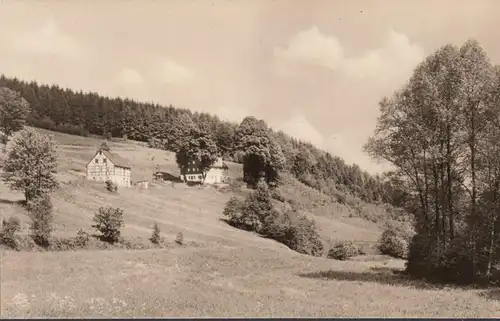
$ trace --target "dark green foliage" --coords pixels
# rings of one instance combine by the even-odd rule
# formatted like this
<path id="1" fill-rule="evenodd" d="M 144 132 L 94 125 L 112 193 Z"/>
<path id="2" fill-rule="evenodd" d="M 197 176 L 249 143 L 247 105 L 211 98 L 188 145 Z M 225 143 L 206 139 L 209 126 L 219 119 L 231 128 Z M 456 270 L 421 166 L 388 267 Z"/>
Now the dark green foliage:
<path id="1" fill-rule="evenodd" d="M 107 180 L 105 183 L 106 190 L 110 191 L 108 192 L 113 192 L 113 193 L 117 192 L 118 188 L 117 184 L 110 180 Z"/>
<path id="2" fill-rule="evenodd" d="M 154 244 L 159 244 L 161 240 L 160 233 L 160 229 L 156 221 L 153 227 L 152 236 L 151 234 L 150 241 Z"/>
<path id="3" fill-rule="evenodd" d="M 39 245 L 45 247 L 49 245 L 50 237 L 53 227 L 52 225 L 53 221 L 53 207 L 50 195 L 44 194 L 32 199 L 27 203 L 27 208 L 32 222 L 31 224 L 32 236 L 35 242 Z"/>
<path id="4" fill-rule="evenodd" d="M 346 260 L 350 258 L 362 254 L 361 250 L 352 242 L 348 241 L 346 242 L 341 242 L 334 245 L 329 251 L 327 257 L 332 259 L 339 260 Z"/>
<path id="5" fill-rule="evenodd" d="M 16 239 L 16 234 L 20 229 L 20 220 L 16 217 L 11 217 L 6 220 L 5 217 L 2 221 L 2 226 L 0 232 L 0 244 L 4 244 L 13 249 L 18 249 L 18 243 Z"/>
<path id="6" fill-rule="evenodd" d="M 93 218 L 94 224 L 91 226 L 102 234 L 102 240 L 110 243 L 114 243 L 118 241 L 121 233 L 121 229 L 124 225 L 123 212 L 120 208 L 114 208 L 107 206 L 109 207 L 100 207 L 98 211 Z"/>

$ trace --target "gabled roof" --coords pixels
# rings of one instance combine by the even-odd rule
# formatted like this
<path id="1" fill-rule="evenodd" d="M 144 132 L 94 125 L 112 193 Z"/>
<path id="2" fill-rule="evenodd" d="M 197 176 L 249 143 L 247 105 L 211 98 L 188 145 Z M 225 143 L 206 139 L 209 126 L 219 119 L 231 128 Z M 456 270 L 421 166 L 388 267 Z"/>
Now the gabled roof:
<path id="1" fill-rule="evenodd" d="M 131 167 L 128 161 L 120 156 L 114 153 L 112 153 L 108 151 L 102 150 L 98 150 L 94 155 L 87 165 L 92 161 L 99 152 L 102 152 L 106 157 L 108 159 L 116 166 L 119 167 L 131 169 Z"/>

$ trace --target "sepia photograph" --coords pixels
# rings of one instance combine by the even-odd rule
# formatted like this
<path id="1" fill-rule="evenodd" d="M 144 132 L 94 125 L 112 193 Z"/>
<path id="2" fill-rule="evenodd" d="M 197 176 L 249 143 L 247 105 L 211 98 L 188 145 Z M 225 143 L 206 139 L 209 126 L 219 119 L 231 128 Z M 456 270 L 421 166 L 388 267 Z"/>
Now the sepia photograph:
<path id="1" fill-rule="evenodd" d="M 82 0 L 0 0 L 0 318 L 428 318 L 500 318 L 500 30 L 500 1 L 494 0 Z"/>

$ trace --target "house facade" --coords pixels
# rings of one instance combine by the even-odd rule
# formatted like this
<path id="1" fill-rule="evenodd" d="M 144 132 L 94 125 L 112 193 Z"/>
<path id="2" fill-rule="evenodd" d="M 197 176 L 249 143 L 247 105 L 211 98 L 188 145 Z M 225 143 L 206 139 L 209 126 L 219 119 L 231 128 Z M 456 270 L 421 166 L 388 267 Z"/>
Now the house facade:
<path id="1" fill-rule="evenodd" d="M 99 181 L 103 182 L 109 180 L 122 187 L 131 187 L 131 168 L 128 162 L 118 155 L 102 150 L 98 150 L 87 165 L 87 171 L 86 176 L 88 180 Z"/>
<path id="2" fill-rule="evenodd" d="M 206 174 L 205 183 L 208 184 L 215 184 L 226 183 L 228 176 L 228 169 L 227 165 L 223 161 L 220 156 Z M 186 182 L 201 183 L 203 180 L 203 173 L 200 168 L 198 161 L 190 161 L 187 166 L 181 169 L 181 179 Z"/>

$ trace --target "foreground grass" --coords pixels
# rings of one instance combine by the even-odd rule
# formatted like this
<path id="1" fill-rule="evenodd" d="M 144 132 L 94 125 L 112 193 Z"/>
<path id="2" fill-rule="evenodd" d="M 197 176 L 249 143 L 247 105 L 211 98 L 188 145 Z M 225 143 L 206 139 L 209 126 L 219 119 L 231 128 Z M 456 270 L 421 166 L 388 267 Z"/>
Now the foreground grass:
<path id="1" fill-rule="evenodd" d="M 98 252 L 92 251 L 45 253 L 3 252 L 1 260 L 1 317 L 188 317 L 197 316 L 220 317 L 332 317 L 336 316 L 353 317 L 491 317 L 500 315 L 500 302 L 494 291 L 427 287 L 420 283 L 405 280 L 383 269 L 402 268 L 402 261 L 368 262 L 352 261 L 340 262 L 300 255 L 290 251 L 221 246 L 198 248 L 177 248 L 162 250 Z"/>

